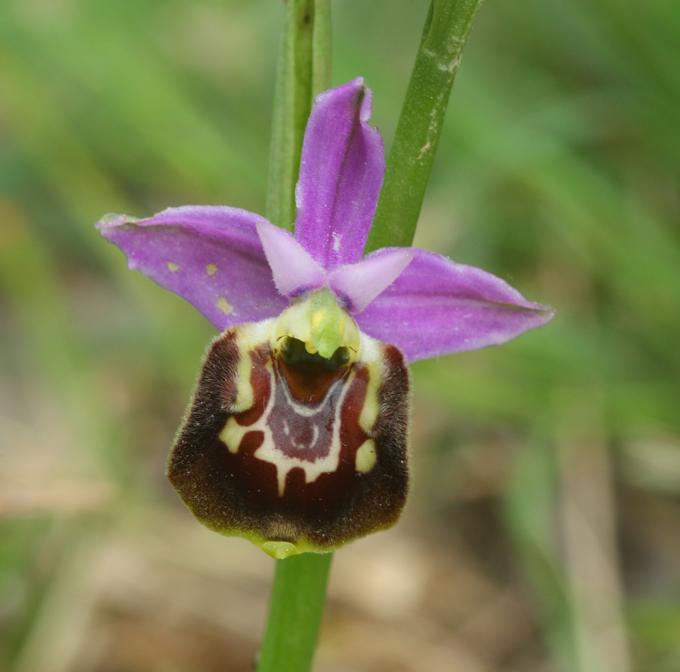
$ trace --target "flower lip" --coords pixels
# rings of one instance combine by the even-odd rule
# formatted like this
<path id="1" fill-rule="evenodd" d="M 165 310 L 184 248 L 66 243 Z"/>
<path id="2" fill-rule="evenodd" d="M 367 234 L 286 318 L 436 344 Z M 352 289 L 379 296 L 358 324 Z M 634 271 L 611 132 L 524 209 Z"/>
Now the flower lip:
<path id="1" fill-rule="evenodd" d="M 354 364 L 328 371 L 319 355 L 311 357 L 299 340 L 288 371 L 285 359 L 273 354 L 268 342 L 275 321 L 267 320 L 259 325 L 241 324 L 217 337 L 209 350 L 191 404 L 179 432 L 168 463 L 168 477 L 190 510 L 203 524 L 223 534 L 244 536 L 277 557 L 305 552 L 329 552 L 357 538 L 395 524 L 404 505 L 408 488 L 408 449 L 407 426 L 409 391 L 408 374 L 400 351 L 362 335 L 362 358 Z M 304 370 L 310 363 L 314 378 Z"/>

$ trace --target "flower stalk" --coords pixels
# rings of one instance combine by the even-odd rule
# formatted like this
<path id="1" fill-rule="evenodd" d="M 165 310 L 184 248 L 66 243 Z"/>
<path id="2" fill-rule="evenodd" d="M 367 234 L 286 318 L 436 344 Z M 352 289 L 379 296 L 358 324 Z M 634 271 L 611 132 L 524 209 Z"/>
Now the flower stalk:
<path id="1" fill-rule="evenodd" d="M 284 28 L 277 68 L 266 208 L 266 216 L 273 224 L 292 230 L 295 215 L 295 186 L 299 170 L 302 142 L 314 95 L 330 86 L 331 58 L 331 33 L 330 0 L 288 0 L 285 4 Z"/>
<path id="2" fill-rule="evenodd" d="M 302 672 L 310 669 L 315 649 L 325 601 L 326 586 L 333 554 L 319 554 L 307 553 L 282 560 L 276 561 L 276 571 L 272 593 L 268 626 L 266 635 L 262 646 L 257 668 L 258 672 Z"/>
<path id="3" fill-rule="evenodd" d="M 295 188 L 298 177 L 304 132 L 314 96 L 331 86 L 331 13 L 330 0 L 287 0 L 284 33 L 278 66 L 270 158 L 266 213 L 270 221 L 285 228 L 292 228 L 295 217 Z M 266 628 L 257 663 L 257 672 L 302 672 L 311 669 L 324 608 L 327 583 L 333 554 L 308 553 L 275 561 L 276 567 Z"/>
<path id="4" fill-rule="evenodd" d="M 385 180 L 382 188 L 374 221 L 365 249 L 366 253 L 385 246 L 408 246 L 412 244 L 418 219 L 432 168 L 447 108 L 451 90 L 474 18 L 483 0 L 432 0 L 386 168 Z"/>
<path id="5" fill-rule="evenodd" d="M 366 247 L 366 253 L 385 246 L 409 246 L 412 242 L 441 131 L 451 89 L 471 24 L 481 0 L 432 0 L 389 160 L 374 223 Z M 279 65 L 267 205 L 267 215 L 271 221 L 287 228 L 295 220 L 294 190 L 299 168 L 300 149 L 313 94 L 323 90 L 330 84 L 330 0 L 290 0 L 287 4 L 285 33 Z M 267 626 L 257 666 L 258 672 L 303 672 L 311 668 L 319 631 L 332 555 L 309 553 L 277 561 Z M 304 21 L 311 14 L 313 21 Z"/>

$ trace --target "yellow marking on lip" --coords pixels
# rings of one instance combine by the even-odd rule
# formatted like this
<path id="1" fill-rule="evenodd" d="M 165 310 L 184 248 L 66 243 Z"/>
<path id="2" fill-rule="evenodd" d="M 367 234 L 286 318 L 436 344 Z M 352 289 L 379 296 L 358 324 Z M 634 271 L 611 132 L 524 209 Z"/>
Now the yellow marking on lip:
<path id="1" fill-rule="evenodd" d="M 377 461 L 377 457 L 374 440 L 368 439 L 361 445 L 357 451 L 355 459 L 355 466 L 357 471 L 361 473 L 367 473 L 374 467 Z"/>
<path id="2" fill-rule="evenodd" d="M 227 421 L 218 438 L 225 444 L 230 453 L 235 454 L 238 452 L 241 442 L 245 434 L 249 431 L 249 427 L 244 427 L 238 424 L 234 417 L 232 416 Z"/>
<path id="3" fill-rule="evenodd" d="M 173 273 L 178 271 L 180 267 L 177 263 L 168 260 L 167 264 L 167 268 Z"/>
<path id="4" fill-rule="evenodd" d="M 233 310 L 233 306 L 229 302 L 224 296 L 220 296 L 216 301 L 215 304 L 218 309 L 226 315 L 232 314 Z"/>
<path id="5" fill-rule="evenodd" d="M 229 408 L 230 413 L 237 413 L 245 411 L 253 407 L 254 403 L 254 391 L 251 382 L 250 376 L 253 364 L 249 352 L 242 349 L 240 353 L 236 376 L 236 398 Z"/>
<path id="6" fill-rule="evenodd" d="M 369 377 L 364 402 L 359 419 L 359 425 L 365 432 L 370 433 L 373 429 L 379 414 L 379 406 L 378 391 L 380 380 L 378 367 L 373 364 L 368 364 Z"/>
<path id="7" fill-rule="evenodd" d="M 206 265 L 205 269 L 208 276 L 214 276 L 217 272 L 218 269 L 216 265 L 212 263 Z"/>

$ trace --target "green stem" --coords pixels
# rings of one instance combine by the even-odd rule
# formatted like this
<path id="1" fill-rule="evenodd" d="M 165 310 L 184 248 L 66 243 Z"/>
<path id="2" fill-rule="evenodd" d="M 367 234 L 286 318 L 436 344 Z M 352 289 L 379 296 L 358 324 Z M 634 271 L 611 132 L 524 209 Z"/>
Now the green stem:
<path id="1" fill-rule="evenodd" d="M 409 246 L 412 242 L 439 140 L 452 86 L 474 17 L 483 0 L 432 0 L 423 35 L 387 164 L 385 179 L 372 229 L 366 247 L 366 253 L 385 246 Z"/>
<path id="2" fill-rule="evenodd" d="M 271 222 L 287 228 L 292 228 L 295 214 L 295 186 L 298 176 L 304 131 L 311 108 L 313 96 L 331 86 L 331 37 L 330 0 L 287 0 L 284 33 L 278 65 L 266 213 Z M 258 672 L 306 672 L 311 668 L 324 606 L 326 589 L 332 554 L 305 554 L 276 561 L 276 570 L 267 624 L 257 667 Z"/>
<path id="3" fill-rule="evenodd" d="M 312 84 L 313 96 L 331 87 L 332 60 L 331 45 L 331 0 L 315 0 L 313 39 Z"/>
<path id="4" fill-rule="evenodd" d="M 324 606 L 326 586 L 332 558 L 332 554 L 303 554 L 283 560 L 277 561 L 268 625 L 257 668 L 258 672 L 305 672 L 310 670 Z"/>
<path id="5" fill-rule="evenodd" d="M 411 243 L 438 141 L 451 87 L 471 22 L 481 0 L 433 0 L 394 141 L 376 218 L 368 245 L 369 249 L 387 245 L 407 245 Z M 299 167 L 302 141 L 314 94 L 330 86 L 330 0 L 287 0 L 284 36 L 278 69 L 267 206 L 269 220 L 281 226 L 292 227 L 295 213 L 294 189 Z M 277 562 L 268 621 L 257 668 L 258 672 L 308 672 L 311 667 L 324 605 L 326 587 L 332 555 L 303 554 Z"/>
<path id="6" fill-rule="evenodd" d="M 330 86 L 331 51 L 330 0 L 286 0 L 284 30 L 278 62 L 272 128 L 266 209 L 266 214 L 270 222 L 292 230 L 295 216 L 295 186 L 299 170 L 302 141 L 314 94 Z"/>

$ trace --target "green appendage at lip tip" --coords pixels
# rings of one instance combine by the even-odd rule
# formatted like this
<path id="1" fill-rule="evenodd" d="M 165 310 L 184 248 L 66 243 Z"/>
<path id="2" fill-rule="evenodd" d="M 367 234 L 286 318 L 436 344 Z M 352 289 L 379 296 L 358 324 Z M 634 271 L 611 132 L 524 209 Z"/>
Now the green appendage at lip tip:
<path id="1" fill-rule="evenodd" d="M 215 531 L 227 537 L 239 537 L 251 543 L 262 550 L 267 555 L 276 560 L 283 560 L 295 556 L 305 554 L 313 554 L 322 555 L 335 552 L 342 544 L 325 548 L 317 546 L 303 538 L 298 539 L 296 543 L 282 540 L 269 540 L 259 535 L 254 533 L 236 529 L 225 530 L 210 525 L 209 521 L 199 519 L 199 521 Z"/>
<path id="2" fill-rule="evenodd" d="M 283 560 L 287 558 L 305 553 L 314 553 L 318 554 L 331 553 L 336 549 L 321 550 L 311 547 L 303 547 L 290 542 L 280 541 L 268 541 L 260 544 L 260 549 L 275 560 Z"/>
<path id="3" fill-rule="evenodd" d="M 289 542 L 265 542 L 260 547 L 266 554 L 276 560 L 282 560 L 300 553 L 296 545 Z"/>

